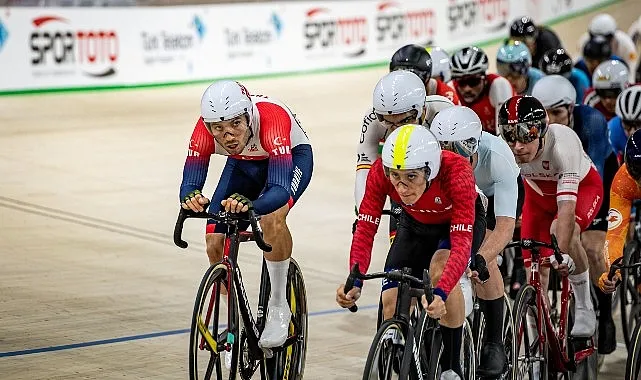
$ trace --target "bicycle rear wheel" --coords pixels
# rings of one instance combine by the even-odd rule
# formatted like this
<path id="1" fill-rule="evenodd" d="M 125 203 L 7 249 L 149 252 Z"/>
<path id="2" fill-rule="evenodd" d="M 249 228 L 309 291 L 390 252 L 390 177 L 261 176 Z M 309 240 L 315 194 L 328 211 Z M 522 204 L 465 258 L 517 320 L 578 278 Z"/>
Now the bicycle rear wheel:
<path id="1" fill-rule="evenodd" d="M 641 295 L 637 289 L 636 284 L 641 276 L 638 270 L 621 270 L 622 281 L 619 290 L 621 314 L 622 330 L 625 341 L 626 347 L 630 348 L 631 335 L 636 324 L 641 323 Z M 631 263 L 639 262 L 641 259 L 641 248 L 636 241 L 632 241 L 624 247 L 623 265 L 628 265 Z"/>
<path id="2" fill-rule="evenodd" d="M 388 320 L 382 323 L 376 334 L 370 347 L 363 374 L 362 380 L 390 380 L 399 378 L 400 368 L 402 361 L 405 342 L 405 336 L 402 326 L 396 321 L 392 320 Z"/>
<path id="3" fill-rule="evenodd" d="M 512 318 L 513 310 L 508 294 L 503 295 L 504 303 L 503 330 L 503 342 L 507 359 L 507 362 L 505 371 L 499 378 L 500 380 L 507 379 L 512 377 L 514 342 L 514 328 Z M 486 339 L 484 334 L 485 330 L 485 315 L 481 312 L 479 315 L 479 330 L 476 342 L 476 367 L 480 365 L 482 347 Z"/>
<path id="4" fill-rule="evenodd" d="M 190 335 L 189 366 L 190 380 L 211 380 L 236 379 L 239 358 L 238 325 L 238 315 L 233 286 L 228 288 L 228 274 L 226 265 L 218 263 L 209 267 L 203 277 L 199 287 L 193 311 Z M 221 299 L 226 298 L 225 292 L 231 295 L 229 304 L 226 308 L 222 304 Z M 231 367 L 227 368 L 225 363 L 226 355 L 231 355 Z M 232 310 L 230 320 L 228 320 L 228 308 Z"/>
<path id="5" fill-rule="evenodd" d="M 545 326 L 539 326 L 537 316 L 538 312 L 536 302 L 536 289 L 528 284 L 521 287 L 516 297 L 513 310 L 514 332 L 514 348 L 512 360 L 513 366 L 512 377 L 514 380 L 529 379 L 531 380 L 548 379 L 547 353 L 548 349 L 547 343 L 543 344 L 543 349 L 541 349 L 541 344 L 538 333 L 539 329 L 545 333 Z"/>
<path id="6" fill-rule="evenodd" d="M 641 380 L 641 324 L 637 324 L 631 338 L 630 346 L 628 352 L 628 356 L 626 364 L 626 375 L 625 379 L 630 380 Z"/>

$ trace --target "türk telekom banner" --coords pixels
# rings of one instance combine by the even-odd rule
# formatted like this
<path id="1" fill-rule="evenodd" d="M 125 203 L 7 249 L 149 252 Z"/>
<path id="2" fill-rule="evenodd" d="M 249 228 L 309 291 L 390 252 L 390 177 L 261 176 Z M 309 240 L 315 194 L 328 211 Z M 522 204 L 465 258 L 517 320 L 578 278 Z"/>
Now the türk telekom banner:
<path id="1" fill-rule="evenodd" d="M 539 23 L 609 1 L 595 0 L 435 0 L 382 1 L 284 2 L 152 8 L 9 8 L 0 15 L 0 92 L 81 87 L 105 87 L 193 81 L 217 78 L 311 70 L 385 62 L 397 48 L 407 43 L 432 44 L 448 49 L 507 35 L 509 25 L 517 16 L 530 15 Z"/>

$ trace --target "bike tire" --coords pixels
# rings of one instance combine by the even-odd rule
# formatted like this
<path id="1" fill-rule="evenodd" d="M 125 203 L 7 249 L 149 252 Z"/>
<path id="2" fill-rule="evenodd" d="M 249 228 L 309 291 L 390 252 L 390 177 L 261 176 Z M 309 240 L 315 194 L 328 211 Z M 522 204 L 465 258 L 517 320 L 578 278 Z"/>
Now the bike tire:
<path id="1" fill-rule="evenodd" d="M 400 322 L 392 319 L 383 322 L 374 337 L 369 350 L 363 373 L 362 380 L 390 380 L 396 371 L 400 371 L 400 369 L 406 337 L 403 331 L 403 327 Z M 397 364 L 395 369 L 395 360 Z"/>
<path id="2" fill-rule="evenodd" d="M 507 358 L 506 368 L 503 374 L 499 379 L 506 379 L 511 378 L 511 374 L 513 365 L 512 362 L 515 342 L 514 337 L 514 326 L 512 318 L 513 311 L 511 302 L 508 294 L 504 293 L 503 297 L 504 301 L 503 333 L 503 341 Z M 476 366 L 478 367 L 480 364 L 482 348 L 485 341 L 485 337 L 484 333 L 485 329 L 485 317 L 483 312 L 479 312 L 479 328 L 478 335 L 475 340 L 476 348 Z"/>
<path id="3" fill-rule="evenodd" d="M 520 288 L 516 296 L 513 309 L 514 339 L 514 347 L 512 359 L 512 378 L 515 380 L 520 380 L 528 378 L 531 380 L 548 379 L 547 352 L 549 348 L 545 343 L 542 352 L 540 350 L 538 333 L 530 328 L 529 322 L 537 323 L 537 318 L 531 318 L 532 313 L 536 316 L 537 305 L 536 304 L 536 290 L 532 285 L 526 284 Z M 521 346 L 521 342 L 528 346 L 523 359 L 520 358 Z M 544 326 L 540 327 L 536 326 L 545 333 L 546 330 Z M 530 362 L 538 362 L 538 366 L 534 363 L 530 367 Z M 525 367 L 520 364 L 525 360 Z M 523 373 L 527 370 L 527 378 Z"/>
<path id="4" fill-rule="evenodd" d="M 477 356 L 472 329 L 467 319 L 464 318 L 461 350 L 461 367 L 463 370 L 464 379 L 469 380 L 473 380 L 476 378 Z"/>
<path id="5" fill-rule="evenodd" d="M 631 340 L 628 352 L 628 355 L 626 363 L 626 373 L 625 380 L 641 380 L 641 323 L 637 323 L 637 324 L 633 333 L 631 336 Z"/>
<path id="6" fill-rule="evenodd" d="M 621 285 L 619 288 L 622 331 L 626 347 L 629 348 L 632 334 L 635 324 L 641 323 L 641 295 L 636 289 L 634 276 L 630 274 L 628 270 L 621 270 Z M 633 240 L 627 244 L 624 249 L 623 261 L 623 265 L 628 265 L 635 262 L 635 260 L 639 255 L 641 248 L 637 242 Z"/>
<path id="7" fill-rule="evenodd" d="M 213 292 L 212 286 L 217 285 L 216 297 L 225 297 L 220 294 L 220 286 L 227 288 L 228 273 L 226 265 L 219 263 L 209 267 L 203 276 L 197 294 L 192 315 L 190 334 L 189 367 L 189 380 L 208 380 L 213 378 L 219 380 L 236 380 L 238 373 L 239 351 L 239 335 L 235 332 L 237 337 L 232 344 L 232 364 L 230 369 L 223 371 L 224 363 L 223 355 L 224 351 L 219 351 L 217 346 L 212 352 L 211 344 L 206 340 L 214 338 L 218 347 L 219 341 L 218 322 L 218 309 L 214 308 L 211 315 L 213 321 L 204 326 L 202 315 L 209 294 Z M 209 348 L 210 355 L 208 364 L 202 379 L 199 375 L 199 366 L 198 353 L 203 350 L 201 346 L 206 349 L 205 346 Z M 238 328 L 238 314 L 234 286 L 227 290 L 232 296 L 228 308 L 233 310 L 232 315 L 232 320 L 227 323 Z M 207 329 L 208 338 L 202 333 L 200 329 Z"/>
<path id="8" fill-rule="evenodd" d="M 440 380 L 440 361 L 443 349 L 441 332 L 437 321 L 429 317 L 424 310 L 422 311 L 420 321 L 420 332 L 419 349 L 423 356 L 421 367 L 426 375 L 424 378 L 428 380 Z"/>

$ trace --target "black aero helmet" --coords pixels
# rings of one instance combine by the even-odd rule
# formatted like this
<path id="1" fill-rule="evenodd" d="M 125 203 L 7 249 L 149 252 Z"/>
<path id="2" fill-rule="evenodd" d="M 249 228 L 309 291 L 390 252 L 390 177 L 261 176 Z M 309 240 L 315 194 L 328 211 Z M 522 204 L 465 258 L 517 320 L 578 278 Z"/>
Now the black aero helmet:
<path id="1" fill-rule="evenodd" d="M 583 57 L 598 60 L 604 60 L 609 58 L 612 54 L 612 49 L 609 41 L 605 37 L 599 36 L 594 36 L 588 41 L 586 43 L 583 48 Z"/>
<path id="2" fill-rule="evenodd" d="M 638 130 L 632 134 L 627 141 L 625 149 L 624 157 L 624 161 L 626 165 L 627 170 L 631 177 L 637 181 L 641 180 L 641 130 Z"/>
<path id="3" fill-rule="evenodd" d="M 529 143 L 544 136 L 547 131 L 547 116 L 545 108 L 539 100 L 531 96 L 516 95 L 509 99 L 501 106 L 498 116 L 498 129 L 500 134 L 506 142 L 512 144 L 518 142 L 525 143 Z"/>
<path id="4" fill-rule="evenodd" d="M 539 65 L 542 71 L 547 75 L 561 75 L 567 77 L 570 75 L 573 67 L 573 61 L 565 49 L 561 48 L 556 49 L 551 49 L 544 53 L 540 61 Z"/>
<path id="5" fill-rule="evenodd" d="M 529 17 L 525 16 L 515 20 L 512 24 L 510 28 L 510 37 L 536 37 L 538 33 L 538 30 L 532 19 Z"/>
<path id="6" fill-rule="evenodd" d="M 432 68 L 432 58 L 426 49 L 420 45 L 410 44 L 402 47 L 395 52 L 390 61 L 390 71 L 403 70 L 407 70 L 412 72 L 418 76 L 425 82 L 430 79 Z"/>

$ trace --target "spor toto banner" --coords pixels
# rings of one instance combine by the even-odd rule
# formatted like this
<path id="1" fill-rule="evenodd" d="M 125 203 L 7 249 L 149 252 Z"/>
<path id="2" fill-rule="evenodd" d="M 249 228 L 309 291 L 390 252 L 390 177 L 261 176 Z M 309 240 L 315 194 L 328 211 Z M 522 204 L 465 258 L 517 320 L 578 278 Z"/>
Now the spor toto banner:
<path id="1" fill-rule="evenodd" d="M 507 35 L 510 22 L 521 15 L 529 15 L 539 23 L 609 1 L 599 0 L 356 0 L 352 1 L 280 2 L 196 6 L 124 8 L 8 8 L 0 14 L 0 91 L 131 85 L 192 81 L 226 77 L 311 70 L 386 62 L 396 49 L 405 44 L 438 45 L 446 50 Z"/>

